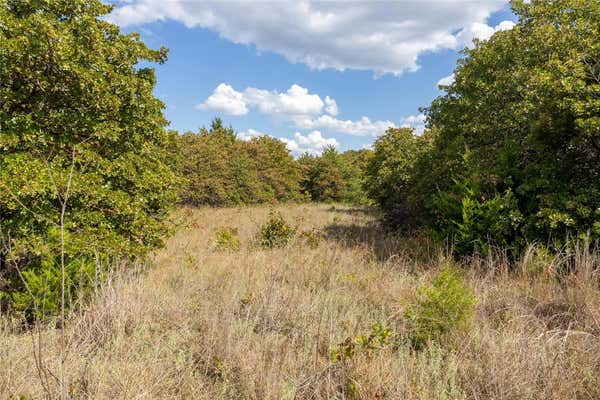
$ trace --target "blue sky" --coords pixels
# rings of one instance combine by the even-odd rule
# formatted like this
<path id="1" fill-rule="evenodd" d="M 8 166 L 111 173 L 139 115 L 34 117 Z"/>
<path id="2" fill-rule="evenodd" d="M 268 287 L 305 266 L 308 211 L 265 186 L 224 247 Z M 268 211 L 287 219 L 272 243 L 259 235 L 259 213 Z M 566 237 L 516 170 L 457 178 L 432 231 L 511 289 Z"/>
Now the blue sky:
<path id="1" fill-rule="evenodd" d="M 415 0 L 367 2 L 342 2 L 280 1 L 276 2 L 161 0 L 129 0 L 118 3 L 109 18 L 127 32 L 138 31 L 150 47 L 166 46 L 170 49 L 168 63 L 156 66 L 158 82 L 154 93 L 167 104 L 165 113 L 173 129 L 183 132 L 208 125 L 218 115 L 245 138 L 265 133 L 283 139 L 295 154 L 305 151 L 317 153 L 325 144 L 334 144 L 341 150 L 367 147 L 389 126 L 413 126 L 418 133 L 424 127 L 418 108 L 428 105 L 440 92 L 436 83 L 452 73 L 461 48 L 470 45 L 473 38 L 486 39 L 496 30 L 511 28 L 514 18 L 505 0 Z"/>

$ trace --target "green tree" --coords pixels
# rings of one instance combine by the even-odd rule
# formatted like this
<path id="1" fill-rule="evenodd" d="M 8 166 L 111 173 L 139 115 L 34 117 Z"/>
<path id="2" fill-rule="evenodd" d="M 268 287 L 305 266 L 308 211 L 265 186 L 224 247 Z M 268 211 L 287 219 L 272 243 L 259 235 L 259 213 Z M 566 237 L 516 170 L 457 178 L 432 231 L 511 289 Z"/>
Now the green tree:
<path id="1" fill-rule="evenodd" d="M 323 202 L 340 202 L 362 204 L 368 201 L 364 188 L 366 166 L 372 153 L 370 150 L 350 151 L 340 153 L 332 146 L 327 146 L 319 157 L 305 153 L 298 159 L 302 172 L 301 189 L 311 200 Z"/>
<path id="2" fill-rule="evenodd" d="M 226 206 L 230 205 L 258 203 L 269 199 L 269 195 L 265 193 L 263 185 L 260 181 L 255 164 L 248 154 L 246 143 L 236 139 L 235 131 L 231 127 L 225 128 L 220 119 L 215 119 L 212 123 L 210 129 L 202 128 L 198 134 L 192 133 L 185 133 L 180 139 L 180 147 L 183 158 L 182 165 L 182 174 L 187 178 L 182 194 L 182 200 L 185 204 L 196 205 Z"/>
<path id="3" fill-rule="evenodd" d="M 475 48 L 466 50 L 455 71 L 455 83 L 445 88 L 446 94 L 437 98 L 426 111 L 430 125 L 440 131 L 433 150 L 422 163 L 427 182 L 420 182 L 422 199 L 430 209 L 431 220 L 455 237 L 462 237 L 467 226 L 476 226 L 489 233 L 493 243 L 515 243 L 534 240 L 563 239 L 567 233 L 584 235 L 589 231 L 594 239 L 600 237 L 600 3 L 596 1 L 576 0 L 533 0 L 529 2 L 513 1 L 512 8 L 520 20 L 513 29 L 496 33 L 488 41 L 476 43 Z M 430 195 L 437 192 L 444 197 L 454 192 L 454 203 L 461 212 Z M 500 214 L 515 217 L 510 223 L 496 224 L 492 219 L 499 218 L 492 209 L 502 210 Z M 471 182 L 465 186 L 464 172 L 468 170 Z M 470 165 L 464 164 L 467 152 Z"/>
<path id="4" fill-rule="evenodd" d="M 333 146 L 329 146 L 323 152 L 321 156 L 312 156 L 305 153 L 299 160 L 303 170 L 304 176 L 302 182 L 302 190 L 309 195 L 311 200 L 321 202 L 342 201 L 342 194 L 347 184 L 340 167 L 341 160 L 339 154 Z"/>
<path id="5" fill-rule="evenodd" d="M 300 181 L 300 169 L 298 164 L 293 158 L 282 141 L 268 136 L 261 136 L 251 139 L 246 145 L 250 157 L 253 161 L 260 180 L 264 187 L 265 192 L 264 196 L 278 201 L 301 200 L 299 181 Z"/>
<path id="6" fill-rule="evenodd" d="M 422 213 L 422 204 L 415 194 L 415 179 L 417 163 L 424 153 L 430 149 L 434 135 L 434 131 L 427 131 L 423 136 L 417 136 L 411 128 L 389 128 L 386 133 L 376 140 L 373 146 L 373 154 L 366 167 L 365 187 L 370 198 L 386 213 L 386 223 L 397 227 L 406 228 L 414 227 Z"/>
<path id="7" fill-rule="evenodd" d="M 365 187 L 366 185 L 366 173 L 367 167 L 373 154 L 373 150 L 363 149 L 361 150 L 349 150 L 340 154 L 341 160 L 342 174 L 345 178 L 346 182 L 346 189 L 342 195 L 343 201 L 356 204 L 367 204 L 369 201 Z"/>
<path id="8" fill-rule="evenodd" d="M 0 251 L 0 288 L 4 305 L 11 303 L 22 308 L 30 307 L 32 298 L 23 295 L 25 288 L 17 270 L 20 270 L 33 293 L 47 302 L 42 305 L 49 314 L 55 310 L 57 297 L 56 268 L 64 232 L 68 290 L 89 278 L 88 274 L 80 275 L 98 255 L 136 256 L 160 245 L 165 232 L 164 218 L 176 199 L 177 179 L 171 167 L 162 161 L 169 138 L 164 128 L 167 122 L 162 113 L 163 103 L 153 96 L 155 77 L 153 69 L 140 66 L 142 61 L 163 63 L 166 58 L 166 49 L 154 50 L 147 48 L 137 34 L 121 34 L 119 28 L 100 18 L 112 10 L 110 6 L 94 0 L 50 0 L 44 1 L 0 0 L 0 222 L 4 245 Z M 61 229 L 61 208 L 65 203 L 64 222 Z"/>

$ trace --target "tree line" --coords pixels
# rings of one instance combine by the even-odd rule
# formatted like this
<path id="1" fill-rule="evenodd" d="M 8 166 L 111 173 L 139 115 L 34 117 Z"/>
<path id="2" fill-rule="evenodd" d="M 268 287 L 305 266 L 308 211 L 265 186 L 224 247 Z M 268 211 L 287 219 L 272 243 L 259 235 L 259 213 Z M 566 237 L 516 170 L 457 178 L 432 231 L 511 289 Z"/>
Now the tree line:
<path id="1" fill-rule="evenodd" d="M 150 50 L 135 33 L 123 34 L 118 27 L 102 19 L 112 7 L 97 0 L 0 1 L 0 306 L 23 311 L 30 316 L 40 312 L 56 313 L 60 289 L 65 287 L 71 300 L 97 276 L 97 266 L 118 258 L 136 258 L 161 245 L 168 232 L 167 215 L 178 204 L 221 206 L 279 201 L 335 201 L 377 204 L 383 212 L 385 225 L 397 231 L 426 230 L 439 239 L 450 241 L 459 255 L 501 247 L 516 255 L 527 242 L 537 241 L 561 247 L 569 236 L 597 242 L 600 237 L 600 3 L 580 0 L 512 1 L 518 22 L 513 29 L 502 31 L 464 51 L 455 71 L 455 81 L 425 109 L 428 129 L 421 136 L 406 128 L 391 128 L 376 140 L 372 150 L 339 152 L 329 147 L 319 156 L 306 154 L 295 160 L 280 141 L 269 136 L 243 141 L 219 120 L 195 133 L 168 132 L 163 103 L 152 95 L 156 80 L 154 70 L 139 62 L 166 62 L 167 49 Z"/>
<path id="2" fill-rule="evenodd" d="M 333 147 L 326 147 L 320 155 L 304 154 L 296 160 L 291 155 L 284 142 L 269 136 L 255 137 L 247 141 L 240 139 L 232 127 L 225 127 L 221 119 L 215 118 L 208 129 L 203 127 L 197 132 L 187 132 L 182 135 L 172 132 L 173 145 L 170 149 L 173 169 L 182 177 L 180 199 L 181 204 L 196 206 L 207 205 L 216 207 L 249 204 L 292 201 L 298 202 L 303 201 L 366 203 L 367 199 L 364 189 L 364 165 L 370 154 L 369 150 L 339 152 Z"/>

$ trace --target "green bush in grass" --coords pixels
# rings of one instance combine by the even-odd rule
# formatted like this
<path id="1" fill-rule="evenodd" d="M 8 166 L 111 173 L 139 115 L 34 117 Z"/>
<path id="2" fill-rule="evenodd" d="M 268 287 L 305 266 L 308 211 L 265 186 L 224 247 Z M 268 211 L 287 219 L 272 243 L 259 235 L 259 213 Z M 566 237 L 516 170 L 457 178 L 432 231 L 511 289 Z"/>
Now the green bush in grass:
<path id="1" fill-rule="evenodd" d="M 450 265 L 445 265 L 431 282 L 419 288 L 416 302 L 408 306 L 404 313 L 409 325 L 409 335 L 411 343 L 416 349 L 421 349 L 430 341 L 442 342 L 449 334 L 464 332 L 468 329 L 477 301 L 473 290 L 467 283 L 459 271 Z"/>
<path id="2" fill-rule="evenodd" d="M 290 243 L 295 234 L 297 229 L 291 225 L 287 223 L 281 214 L 272 210 L 269 215 L 269 220 L 261 227 L 260 236 L 260 242 L 262 247 L 269 248 L 283 247 Z"/>

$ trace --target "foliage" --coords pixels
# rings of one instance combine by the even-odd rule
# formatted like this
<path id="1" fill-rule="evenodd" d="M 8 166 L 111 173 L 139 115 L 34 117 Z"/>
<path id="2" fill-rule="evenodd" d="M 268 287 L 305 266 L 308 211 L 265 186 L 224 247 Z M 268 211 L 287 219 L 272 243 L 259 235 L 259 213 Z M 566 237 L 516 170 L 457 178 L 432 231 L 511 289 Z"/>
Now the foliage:
<path id="1" fill-rule="evenodd" d="M 180 150 L 183 156 L 182 167 L 182 174 L 186 175 L 186 180 L 181 197 L 183 202 L 190 205 L 201 205 L 222 206 L 239 204 L 254 203 L 266 200 L 262 190 L 257 171 L 253 167 L 253 162 L 245 150 L 243 142 L 237 140 L 233 129 L 224 127 L 220 119 L 215 119 L 212 123 L 210 129 L 202 128 L 198 134 L 192 133 L 187 133 L 181 136 Z"/>
<path id="2" fill-rule="evenodd" d="M 476 168 L 471 161 L 471 152 L 467 150 L 463 156 L 464 171 L 457 173 L 453 185 L 446 191 L 441 191 L 432 198 L 432 204 L 435 204 L 437 210 L 443 210 L 437 216 L 437 225 L 440 236 L 454 238 L 455 249 L 458 254 L 470 254 L 475 251 L 486 253 L 490 250 L 490 246 L 499 246 L 506 249 L 518 250 L 517 243 L 518 229 L 523 219 L 514 195 L 509 187 L 504 193 L 495 193 L 489 197 L 482 196 L 480 190 L 481 180 Z"/>
<path id="3" fill-rule="evenodd" d="M 374 323 L 371 327 L 371 333 L 367 335 L 360 335 L 353 338 L 349 337 L 339 344 L 330 350 L 330 357 L 332 362 L 337 362 L 354 359 L 360 352 L 368 352 L 380 349 L 387 345 L 392 334 L 392 330 L 379 323 Z"/>
<path id="4" fill-rule="evenodd" d="M 512 2 L 513 11 L 520 18 L 514 29 L 496 32 L 488 41 L 476 41 L 473 48 L 464 50 L 465 57 L 458 62 L 454 84 L 442 87 L 447 93 L 435 99 L 425 111 L 428 121 L 430 140 L 422 140 L 400 130 L 389 131 L 375 143 L 375 153 L 368 170 L 367 186 L 370 195 L 385 211 L 388 222 L 429 227 L 452 239 L 460 253 L 486 249 L 488 245 L 508 247 L 516 256 L 531 242 L 550 242 L 559 247 L 566 236 L 591 236 L 592 242 L 600 238 L 600 42 L 600 2 L 579 0 L 523 1 Z"/>
<path id="5" fill-rule="evenodd" d="M 283 141 L 265 135 L 246 141 L 237 138 L 233 128 L 225 128 L 220 119 L 215 119 L 209 129 L 202 128 L 198 134 L 188 133 L 181 136 L 177 145 L 170 152 L 172 161 L 186 178 L 181 200 L 186 204 L 193 205 L 229 206 L 234 205 L 307 200 L 327 202 L 367 203 L 368 199 L 364 190 L 364 173 L 371 151 L 365 150 L 338 153 L 333 146 L 325 149 L 320 156 L 304 154 L 296 161 L 290 154 Z"/>
<path id="6" fill-rule="evenodd" d="M 23 279 L 27 284 L 28 290 L 12 292 L 12 307 L 17 310 L 23 310 L 28 318 L 36 317 L 41 319 L 56 315 L 60 312 L 61 292 L 61 269 L 58 260 L 51 258 L 46 258 L 41 261 L 39 268 L 30 268 L 23 271 Z M 65 297 L 68 307 L 79 304 L 80 300 L 88 295 L 99 277 L 96 272 L 96 265 L 93 259 L 81 258 L 67 264 L 65 270 L 66 290 Z"/>
<path id="7" fill-rule="evenodd" d="M 317 248 L 324 238 L 324 236 L 322 232 L 314 228 L 309 230 L 305 230 L 300 233 L 300 236 L 304 239 L 306 243 L 311 249 L 315 249 Z"/>
<path id="8" fill-rule="evenodd" d="M 371 153 L 369 150 L 339 152 L 332 146 L 328 146 L 320 156 L 302 155 L 298 161 L 301 166 L 302 172 L 301 189 L 312 201 L 327 202 L 364 203 L 368 200 L 363 189 L 365 168 Z"/>
<path id="9" fill-rule="evenodd" d="M 268 248 L 283 247 L 289 244 L 295 234 L 297 229 L 286 222 L 282 215 L 272 210 L 269 215 L 269 219 L 266 223 L 262 225 L 260 232 L 260 242 L 263 247 Z"/>
<path id="10" fill-rule="evenodd" d="M 404 315 L 409 325 L 409 334 L 412 345 L 419 349 L 424 347 L 430 341 L 442 341 L 447 335 L 467 330 L 474 312 L 474 308 L 476 304 L 476 298 L 473 290 L 468 285 L 457 269 L 448 264 L 443 266 L 437 275 L 430 283 L 419 288 L 416 302 L 406 308 Z"/>
<path id="11" fill-rule="evenodd" d="M 246 143 L 247 150 L 256 168 L 259 180 L 264 186 L 264 190 L 268 193 L 268 197 L 280 201 L 300 200 L 300 167 L 290 154 L 285 145 L 281 140 L 267 136 L 261 136 L 252 139 Z"/>
<path id="12" fill-rule="evenodd" d="M 185 204 L 194 205 L 228 206 L 232 205 L 260 203 L 264 202 L 296 200 L 300 198 L 299 185 L 299 168 L 287 150 L 284 143 L 276 139 L 268 137 L 255 138 L 247 142 L 238 139 L 233 129 L 224 127 L 221 120 L 217 118 L 212 123 L 210 129 L 202 128 L 199 133 L 187 133 L 181 136 L 177 151 L 182 153 L 180 171 L 187 179 L 182 192 L 182 200 Z"/>
<path id="13" fill-rule="evenodd" d="M 228 227 L 217 230 L 216 235 L 215 242 L 216 248 L 220 250 L 235 251 L 239 250 L 240 246 L 240 241 L 238 232 L 238 228 L 226 228 Z"/>
<path id="14" fill-rule="evenodd" d="M 0 223 L 6 246 L 0 250 L 0 289 L 20 310 L 32 306 L 24 298 L 25 286 L 17 271 L 22 270 L 26 283 L 37 288 L 45 280 L 48 289 L 39 289 L 39 294 L 51 290 L 57 278 L 54 266 L 60 251 L 60 241 L 55 238 L 60 223 L 61 204 L 65 204 L 65 262 L 70 272 L 68 282 L 79 281 L 77 268 L 88 269 L 86 260 L 98 253 L 133 257 L 161 245 L 166 230 L 163 222 L 170 207 L 176 201 L 178 181 L 171 167 L 164 162 L 170 138 L 164 128 L 163 103 L 153 96 L 155 78 L 153 69 L 142 66 L 145 61 L 164 63 L 167 49 L 153 50 L 146 47 L 137 34 L 121 34 L 118 27 L 101 18 L 112 8 L 98 0 L 4 1 L 0 2 Z"/>
<path id="15" fill-rule="evenodd" d="M 366 181 L 366 169 L 373 152 L 372 150 L 363 149 L 361 150 L 350 150 L 340 153 L 341 163 L 341 172 L 346 181 L 346 187 L 342 194 L 342 201 L 346 203 L 359 204 L 366 204 L 370 202 L 365 189 Z"/>
<path id="16" fill-rule="evenodd" d="M 583 234 L 591 229 L 594 238 L 599 238 L 593 227 L 600 217 L 600 118 L 600 78 L 600 3 L 575 0 L 513 2 L 513 11 L 521 18 L 513 30 L 496 33 L 489 41 L 478 43 L 474 49 L 465 51 L 466 58 L 460 61 L 456 72 L 456 83 L 446 88 L 447 94 L 436 99 L 427 111 L 430 123 L 440 130 L 440 139 L 436 144 L 436 151 L 444 155 L 437 162 L 460 158 L 465 146 L 469 149 L 480 183 L 473 195 L 487 202 L 501 203 L 524 218 L 510 222 L 510 242 L 521 240 L 545 240 L 563 236 L 567 231 Z M 456 220 L 458 228 L 471 223 L 463 218 Z M 498 205 L 484 205 L 491 211 Z M 444 190 L 453 190 L 451 182 Z M 437 212 L 443 214 L 444 210 L 437 208 Z"/>
<path id="17" fill-rule="evenodd" d="M 423 136 L 417 136 L 411 128 L 389 128 L 387 132 L 375 141 L 373 154 L 366 167 L 366 175 L 365 186 L 369 197 L 375 201 L 386 214 L 386 223 L 398 227 L 409 228 L 415 225 L 419 219 L 421 203 L 411 192 L 414 184 L 416 164 L 419 158 L 431 145 L 433 131 L 426 132 Z"/>

